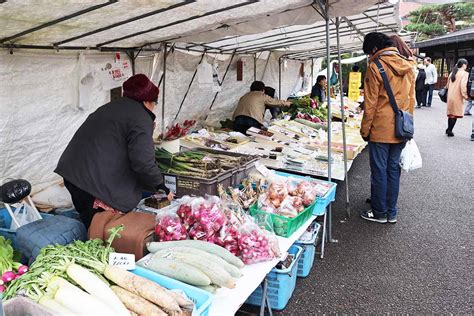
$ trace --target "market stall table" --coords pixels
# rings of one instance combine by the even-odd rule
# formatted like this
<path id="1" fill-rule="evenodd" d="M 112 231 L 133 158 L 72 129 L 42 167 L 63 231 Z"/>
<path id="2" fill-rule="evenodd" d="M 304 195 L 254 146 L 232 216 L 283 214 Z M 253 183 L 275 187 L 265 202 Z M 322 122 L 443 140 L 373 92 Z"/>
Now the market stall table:
<path id="1" fill-rule="evenodd" d="M 240 307 L 262 282 L 266 276 L 276 265 L 280 261 L 280 257 L 271 261 L 263 262 L 245 266 L 242 270 L 243 276 L 237 280 L 235 289 L 219 288 L 213 297 L 213 302 L 211 306 L 209 315 L 221 316 L 234 315 Z M 277 236 L 281 253 L 286 253 L 299 237 L 304 233 L 317 216 L 311 216 L 299 229 L 288 238 L 285 238 Z"/>

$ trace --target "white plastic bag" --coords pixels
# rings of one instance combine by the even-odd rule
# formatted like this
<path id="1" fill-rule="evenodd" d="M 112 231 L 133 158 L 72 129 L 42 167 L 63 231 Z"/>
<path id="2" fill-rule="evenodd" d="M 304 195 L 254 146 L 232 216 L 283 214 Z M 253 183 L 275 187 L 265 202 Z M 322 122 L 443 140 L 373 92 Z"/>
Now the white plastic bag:
<path id="1" fill-rule="evenodd" d="M 403 150 L 400 157 L 400 167 L 404 170 L 408 172 L 422 167 L 422 158 L 418 148 L 414 139 L 413 139 L 409 141 L 408 141 Z"/>
<path id="2" fill-rule="evenodd" d="M 13 219 L 11 225 L 10 229 L 12 230 L 16 230 L 20 227 L 40 219 L 42 218 L 36 209 L 30 205 L 26 203 L 18 203 L 17 205 L 13 205 L 17 207 L 13 213 L 15 218 L 18 223 L 18 225 L 16 224 L 14 220 Z"/>

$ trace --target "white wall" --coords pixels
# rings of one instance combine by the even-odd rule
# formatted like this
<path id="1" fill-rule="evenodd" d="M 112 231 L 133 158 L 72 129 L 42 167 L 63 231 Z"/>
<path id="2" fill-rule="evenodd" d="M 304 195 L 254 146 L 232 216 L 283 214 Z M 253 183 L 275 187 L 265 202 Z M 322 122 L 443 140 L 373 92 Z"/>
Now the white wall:
<path id="1" fill-rule="evenodd" d="M 0 51 L 0 184 L 10 178 L 24 178 L 35 184 L 51 181 L 58 177 L 53 171 L 62 152 L 80 125 L 93 110 L 109 101 L 109 91 L 103 91 L 98 79 L 94 79 L 89 110 L 79 110 L 77 96 L 78 89 L 79 65 L 78 53 L 28 52 L 15 52 L 12 56 L 6 51 Z M 219 120 L 231 117 L 239 98 L 248 91 L 253 78 L 253 57 L 242 57 L 244 63 L 243 81 L 236 81 L 236 62 L 241 57 L 235 57 L 212 110 L 207 111 L 215 94 L 210 89 L 204 90 L 199 88 L 196 77 L 177 120 L 181 122 L 186 119 L 201 119 L 209 114 L 207 123 L 218 126 Z M 168 56 L 167 65 L 165 125 L 172 123 L 196 67 L 200 59 L 200 55 L 191 55 L 175 51 Z M 274 87 L 278 97 L 278 58 L 273 55 L 263 76 L 266 59 L 257 59 L 257 81 L 263 79 L 266 85 Z M 282 73 L 282 98 L 286 98 L 293 90 L 298 79 L 300 63 L 288 62 Z M 85 67 L 92 71 L 99 69 L 102 65 L 113 60 L 113 54 L 91 54 L 86 54 Z M 137 58 L 136 73 L 150 74 L 153 57 Z M 221 79 L 230 60 L 219 60 L 219 72 Z M 161 95 L 157 109 L 157 129 L 161 131 Z M 160 59 L 153 80 L 157 84 L 161 75 L 162 64 Z M 206 57 L 211 64 L 215 56 L 211 55 Z"/>

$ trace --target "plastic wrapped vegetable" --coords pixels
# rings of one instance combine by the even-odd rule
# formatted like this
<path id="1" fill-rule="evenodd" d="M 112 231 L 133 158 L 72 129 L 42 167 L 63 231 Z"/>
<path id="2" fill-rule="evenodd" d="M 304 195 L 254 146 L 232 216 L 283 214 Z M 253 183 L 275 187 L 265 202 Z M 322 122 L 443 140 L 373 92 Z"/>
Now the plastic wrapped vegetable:
<path id="1" fill-rule="evenodd" d="M 157 237 L 158 241 L 166 241 L 183 240 L 188 238 L 187 231 L 185 227 L 182 223 L 180 218 L 175 213 L 174 208 L 164 212 L 158 213 L 157 218 L 155 229 L 155 233 Z"/>
<path id="2" fill-rule="evenodd" d="M 213 196 L 206 199 L 200 198 L 195 199 L 191 204 L 192 216 L 193 221 L 201 227 L 209 236 L 220 230 L 226 222 L 226 218 L 224 212 L 220 209 L 219 202 L 219 198 Z"/>
<path id="3" fill-rule="evenodd" d="M 275 235 L 263 230 L 250 220 L 240 227 L 239 232 L 240 234 L 238 242 L 240 253 L 240 257 L 245 264 L 249 264 L 271 260 L 280 255 L 280 253 Z"/>

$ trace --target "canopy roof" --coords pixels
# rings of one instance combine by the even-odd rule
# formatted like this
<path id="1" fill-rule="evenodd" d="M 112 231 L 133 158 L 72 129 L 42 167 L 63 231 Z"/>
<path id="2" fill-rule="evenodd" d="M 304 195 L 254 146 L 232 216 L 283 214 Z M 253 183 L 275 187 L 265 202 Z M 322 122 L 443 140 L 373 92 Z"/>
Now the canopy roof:
<path id="1" fill-rule="evenodd" d="M 120 0 L 99 1 L 89 0 L 49 0 L 39 1 L 10 0 L 0 4 L 0 46 L 8 48 L 45 48 L 64 49 L 133 50 L 142 48 L 157 49 L 158 44 L 164 42 L 174 42 L 178 48 L 212 52 L 250 54 L 266 50 L 292 52 L 289 58 L 302 59 L 318 54 L 325 46 L 325 28 L 324 13 L 317 2 L 312 0 L 228 0 L 224 1 L 204 0 Z M 360 46 L 363 35 L 371 31 L 396 32 L 398 28 L 398 16 L 396 7 L 386 2 L 377 5 L 377 0 L 328 0 L 329 17 L 342 16 L 340 27 L 341 43 L 343 50 L 350 50 Z M 335 28 L 331 25 L 331 39 L 335 39 Z M 296 54 L 303 50 L 311 50 L 312 54 Z"/>

